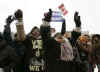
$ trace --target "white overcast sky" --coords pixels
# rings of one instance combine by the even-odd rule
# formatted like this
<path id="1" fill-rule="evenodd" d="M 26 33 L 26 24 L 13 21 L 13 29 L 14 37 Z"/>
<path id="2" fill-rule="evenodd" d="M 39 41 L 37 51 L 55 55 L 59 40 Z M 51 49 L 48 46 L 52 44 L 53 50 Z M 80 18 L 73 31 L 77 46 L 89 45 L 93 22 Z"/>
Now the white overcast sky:
<path id="1" fill-rule="evenodd" d="M 3 27 L 5 24 L 5 20 L 7 16 L 12 14 L 18 9 L 22 9 L 24 14 L 24 22 L 25 32 L 28 33 L 31 29 L 32 27 L 37 26 L 39 27 L 42 22 L 42 20 L 44 12 L 47 12 L 49 8 L 50 8 L 55 11 L 59 11 L 58 6 L 62 3 L 64 3 L 65 6 L 68 11 L 68 14 L 64 17 L 66 20 L 67 28 L 68 32 L 69 30 L 73 30 L 73 29 L 75 26 L 73 19 L 73 16 L 75 11 L 79 11 L 80 16 L 81 14 L 82 26 L 82 31 L 89 31 L 91 33 L 98 33 L 100 34 L 100 8 L 99 9 L 100 5 L 100 1 L 98 0 L 1 0 L 0 3 L 0 31 L 3 31 Z M 56 28 L 57 31 L 61 31 L 60 30 L 61 23 L 52 23 L 51 25 Z M 15 23 L 12 23 L 11 27 L 13 32 L 17 31 L 16 30 Z"/>

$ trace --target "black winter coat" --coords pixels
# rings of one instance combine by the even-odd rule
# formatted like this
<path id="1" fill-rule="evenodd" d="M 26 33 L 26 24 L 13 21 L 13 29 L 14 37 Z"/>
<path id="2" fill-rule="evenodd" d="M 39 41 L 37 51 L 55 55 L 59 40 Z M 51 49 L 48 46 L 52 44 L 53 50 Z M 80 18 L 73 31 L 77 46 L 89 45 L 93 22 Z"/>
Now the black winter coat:
<path id="1" fill-rule="evenodd" d="M 12 47 L 7 44 L 6 39 L 5 41 L 4 39 L 0 41 L 0 67 L 4 67 L 2 68 L 9 66 L 11 68 L 13 68 L 16 64 L 17 63 L 18 63 L 17 57 L 18 58 L 15 51 Z"/>

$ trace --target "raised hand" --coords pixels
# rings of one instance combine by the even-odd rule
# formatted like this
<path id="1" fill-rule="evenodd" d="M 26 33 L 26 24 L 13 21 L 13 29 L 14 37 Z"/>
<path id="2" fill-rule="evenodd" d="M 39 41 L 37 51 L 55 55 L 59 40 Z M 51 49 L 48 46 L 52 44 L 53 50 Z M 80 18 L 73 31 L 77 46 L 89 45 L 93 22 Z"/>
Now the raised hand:
<path id="1" fill-rule="evenodd" d="M 45 16 L 44 20 L 48 22 L 52 21 L 51 20 L 52 14 L 52 10 L 50 8 L 48 13 L 43 16 Z"/>
<path id="2" fill-rule="evenodd" d="M 64 35 L 66 31 L 66 22 L 64 18 L 63 19 L 62 25 L 61 34 Z"/>
<path id="3" fill-rule="evenodd" d="M 6 24 L 9 25 L 14 21 L 14 17 L 11 15 L 7 17 L 9 18 L 6 19 Z"/>
<path id="4" fill-rule="evenodd" d="M 23 14 L 22 10 L 19 9 L 14 13 L 16 20 L 19 20 L 23 18 Z"/>
<path id="5" fill-rule="evenodd" d="M 75 12 L 74 15 L 74 21 L 76 25 L 76 27 L 81 27 L 81 23 L 80 16 L 79 17 L 78 12 Z"/>

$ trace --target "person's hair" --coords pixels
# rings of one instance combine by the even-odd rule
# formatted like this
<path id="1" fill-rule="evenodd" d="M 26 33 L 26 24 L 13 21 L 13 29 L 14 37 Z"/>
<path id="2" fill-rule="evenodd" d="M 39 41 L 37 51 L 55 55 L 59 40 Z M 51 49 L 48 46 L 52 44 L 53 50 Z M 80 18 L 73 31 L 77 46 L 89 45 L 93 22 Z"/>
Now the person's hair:
<path id="1" fill-rule="evenodd" d="M 92 39 L 96 38 L 100 39 L 100 35 L 98 34 L 94 34 L 92 37 Z"/>
<path id="2" fill-rule="evenodd" d="M 58 32 L 58 33 L 55 34 L 54 38 L 59 37 L 63 36 L 62 35 L 62 34 Z"/>
<path id="3" fill-rule="evenodd" d="M 49 28 L 52 29 L 54 30 L 54 33 L 56 31 L 55 28 Z"/>
<path id="4" fill-rule="evenodd" d="M 91 37 L 89 35 L 85 34 L 84 35 L 84 36 L 89 37 Z"/>
<path id="5" fill-rule="evenodd" d="M 35 27 L 32 28 L 31 33 L 36 29 L 40 30 L 39 29 L 36 25 Z"/>
<path id="6" fill-rule="evenodd" d="M 95 45 L 100 44 L 100 35 L 98 34 L 94 34 L 92 37 L 92 45 Z M 96 38 L 98 39 L 95 39 Z"/>

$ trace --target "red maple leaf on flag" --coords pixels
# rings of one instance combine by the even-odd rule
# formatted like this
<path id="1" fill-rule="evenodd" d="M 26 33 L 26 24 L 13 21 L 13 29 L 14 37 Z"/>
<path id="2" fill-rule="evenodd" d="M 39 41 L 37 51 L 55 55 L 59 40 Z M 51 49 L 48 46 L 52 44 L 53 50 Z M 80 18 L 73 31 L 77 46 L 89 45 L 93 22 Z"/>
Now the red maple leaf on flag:
<path id="1" fill-rule="evenodd" d="M 65 9 L 63 2 L 58 8 L 60 9 L 64 16 L 69 12 Z"/>

